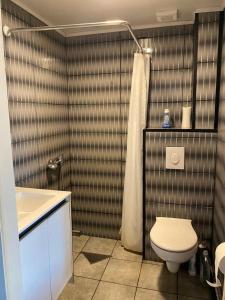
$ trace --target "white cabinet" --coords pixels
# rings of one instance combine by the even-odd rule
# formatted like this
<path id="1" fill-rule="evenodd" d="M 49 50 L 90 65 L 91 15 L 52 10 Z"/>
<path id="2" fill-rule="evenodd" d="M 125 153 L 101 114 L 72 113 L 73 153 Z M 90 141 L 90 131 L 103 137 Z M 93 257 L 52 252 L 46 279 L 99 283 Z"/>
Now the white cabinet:
<path id="1" fill-rule="evenodd" d="M 20 240 L 20 247 L 21 263 L 23 287 L 23 300 L 56 300 L 64 287 L 72 275 L 72 240 L 71 217 L 71 213 L 70 202 L 67 202 L 59 208 L 41 223 Z"/>
<path id="2" fill-rule="evenodd" d="M 52 294 L 52 299 L 57 299 L 61 293 L 63 288 L 70 278 L 72 274 L 72 257 L 71 253 L 72 245 L 71 220 L 70 206 L 67 202 L 63 207 L 55 212 L 48 220 L 49 249 L 50 267 L 51 288 Z"/>
<path id="3" fill-rule="evenodd" d="M 22 272 L 23 294 L 23 300 L 51 300 L 50 277 L 49 265 L 48 236 L 48 226 L 47 222 L 43 222 L 22 239 L 21 238 L 20 244 L 21 266 Z"/>

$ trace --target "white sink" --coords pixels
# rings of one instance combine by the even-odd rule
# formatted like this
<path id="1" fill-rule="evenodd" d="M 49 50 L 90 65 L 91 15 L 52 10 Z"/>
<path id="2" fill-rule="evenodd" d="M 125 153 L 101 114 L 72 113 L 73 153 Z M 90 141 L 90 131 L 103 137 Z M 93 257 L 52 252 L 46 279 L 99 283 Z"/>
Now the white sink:
<path id="1" fill-rule="evenodd" d="M 17 217 L 19 222 L 29 214 L 30 213 L 24 212 L 18 212 L 17 210 Z"/>
<path id="2" fill-rule="evenodd" d="M 47 195 L 38 193 L 20 192 L 16 192 L 16 196 L 17 210 L 18 214 L 20 212 L 32 212 L 38 209 L 48 201 L 55 197 L 55 194 L 50 195 L 52 194 Z"/>
<path id="3" fill-rule="evenodd" d="M 16 204 L 17 208 L 18 230 L 20 234 L 27 229 L 32 225 L 61 202 L 66 199 L 66 200 L 70 200 L 71 192 L 57 191 L 26 188 L 16 187 Z"/>

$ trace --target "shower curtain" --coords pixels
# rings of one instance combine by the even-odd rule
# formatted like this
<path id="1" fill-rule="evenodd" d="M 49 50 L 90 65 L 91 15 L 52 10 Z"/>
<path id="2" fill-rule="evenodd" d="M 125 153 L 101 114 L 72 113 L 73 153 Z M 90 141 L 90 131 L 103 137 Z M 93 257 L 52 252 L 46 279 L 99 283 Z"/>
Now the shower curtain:
<path id="1" fill-rule="evenodd" d="M 142 252 L 143 227 L 143 206 L 142 202 L 143 188 L 142 161 L 143 147 L 142 130 L 146 127 L 147 111 L 147 105 L 150 70 L 150 54 L 135 53 L 134 56 L 133 70 L 131 91 L 129 113 L 126 162 L 123 197 L 123 204 L 121 236 L 121 240 L 122 244 L 126 249 L 138 252 Z"/>

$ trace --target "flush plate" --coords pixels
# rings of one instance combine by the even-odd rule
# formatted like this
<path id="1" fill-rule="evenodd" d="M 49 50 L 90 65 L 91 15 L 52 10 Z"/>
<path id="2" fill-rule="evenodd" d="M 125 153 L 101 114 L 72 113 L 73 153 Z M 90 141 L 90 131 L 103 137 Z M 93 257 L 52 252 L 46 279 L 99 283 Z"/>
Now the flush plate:
<path id="1" fill-rule="evenodd" d="M 166 169 L 184 169 L 184 147 L 166 147 Z"/>

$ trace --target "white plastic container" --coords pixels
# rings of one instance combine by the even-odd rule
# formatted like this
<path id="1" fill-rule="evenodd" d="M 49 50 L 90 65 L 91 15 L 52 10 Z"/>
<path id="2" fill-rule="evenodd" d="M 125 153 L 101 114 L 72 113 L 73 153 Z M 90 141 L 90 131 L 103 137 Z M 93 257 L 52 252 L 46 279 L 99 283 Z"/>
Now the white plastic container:
<path id="1" fill-rule="evenodd" d="M 191 127 L 191 109 L 193 108 L 189 107 L 183 107 L 182 110 L 182 124 L 181 128 L 184 129 L 190 129 Z"/>

